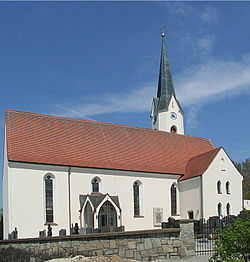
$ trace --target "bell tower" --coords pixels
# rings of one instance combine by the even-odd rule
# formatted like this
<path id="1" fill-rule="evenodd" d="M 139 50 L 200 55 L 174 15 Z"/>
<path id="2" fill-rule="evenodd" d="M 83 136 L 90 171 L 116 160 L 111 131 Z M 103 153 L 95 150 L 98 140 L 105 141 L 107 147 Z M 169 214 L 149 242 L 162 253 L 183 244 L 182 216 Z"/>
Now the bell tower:
<path id="1" fill-rule="evenodd" d="M 152 129 L 175 133 L 180 134 L 184 134 L 184 130 L 183 115 L 184 113 L 178 100 L 177 100 L 173 83 L 171 73 L 164 40 L 165 34 L 163 30 L 163 25 L 162 27 L 162 41 L 161 54 L 159 75 L 157 97 L 153 98 L 151 113 Z"/>

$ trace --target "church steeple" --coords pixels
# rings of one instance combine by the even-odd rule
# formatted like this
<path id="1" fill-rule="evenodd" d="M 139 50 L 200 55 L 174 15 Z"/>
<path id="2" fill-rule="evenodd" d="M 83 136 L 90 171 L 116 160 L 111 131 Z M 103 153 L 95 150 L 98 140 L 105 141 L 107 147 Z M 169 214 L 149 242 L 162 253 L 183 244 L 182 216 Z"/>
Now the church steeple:
<path id="1" fill-rule="evenodd" d="M 158 110 L 166 109 L 168 105 L 169 100 L 172 94 L 175 96 L 175 92 L 173 84 L 172 77 L 171 73 L 168 59 L 167 54 L 164 38 L 165 35 L 163 31 L 162 34 L 162 41 L 161 54 L 160 65 L 159 76 L 158 85 L 157 98 L 159 99 L 158 106 Z"/>
<path id="2" fill-rule="evenodd" d="M 152 111 L 151 109 L 152 128 L 155 129 L 170 132 L 181 134 L 184 134 L 183 116 L 183 112 L 179 102 L 176 98 L 176 96 L 169 64 L 164 38 L 165 34 L 163 30 L 163 25 L 162 27 L 162 41 L 161 52 L 160 65 L 158 85 L 157 96 L 153 98 Z"/>

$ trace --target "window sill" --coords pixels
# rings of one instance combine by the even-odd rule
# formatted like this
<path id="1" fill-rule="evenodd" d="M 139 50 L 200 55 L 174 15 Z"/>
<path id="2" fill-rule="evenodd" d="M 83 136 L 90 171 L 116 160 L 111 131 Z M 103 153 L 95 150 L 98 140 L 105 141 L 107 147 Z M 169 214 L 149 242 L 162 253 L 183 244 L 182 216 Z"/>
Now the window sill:
<path id="1" fill-rule="evenodd" d="M 47 222 L 43 225 L 47 226 L 46 225 L 54 226 L 58 226 L 58 224 L 53 222 Z"/>
<path id="2" fill-rule="evenodd" d="M 171 214 L 171 216 L 180 216 L 180 214 Z"/>
<path id="3" fill-rule="evenodd" d="M 144 218 L 144 216 L 136 215 L 135 214 L 134 218 Z"/>

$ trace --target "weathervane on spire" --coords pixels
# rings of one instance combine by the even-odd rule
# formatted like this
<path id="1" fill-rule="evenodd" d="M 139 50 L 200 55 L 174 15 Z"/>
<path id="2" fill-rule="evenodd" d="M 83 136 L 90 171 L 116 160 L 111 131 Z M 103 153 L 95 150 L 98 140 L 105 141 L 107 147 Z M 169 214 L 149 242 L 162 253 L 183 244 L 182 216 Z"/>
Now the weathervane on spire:
<path id="1" fill-rule="evenodd" d="M 164 27 L 164 23 L 161 27 L 162 34 L 161 32 L 162 39 L 165 35 L 164 30 L 165 25 Z"/>

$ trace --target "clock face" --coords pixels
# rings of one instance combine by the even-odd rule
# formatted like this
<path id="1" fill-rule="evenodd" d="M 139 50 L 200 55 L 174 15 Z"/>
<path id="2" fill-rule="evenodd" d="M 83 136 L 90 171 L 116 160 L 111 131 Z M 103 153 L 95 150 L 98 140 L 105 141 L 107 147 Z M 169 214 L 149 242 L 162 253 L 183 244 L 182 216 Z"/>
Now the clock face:
<path id="1" fill-rule="evenodd" d="M 177 116 L 175 112 L 171 112 L 170 115 L 171 119 L 175 120 L 176 118 L 177 120 Z"/>

